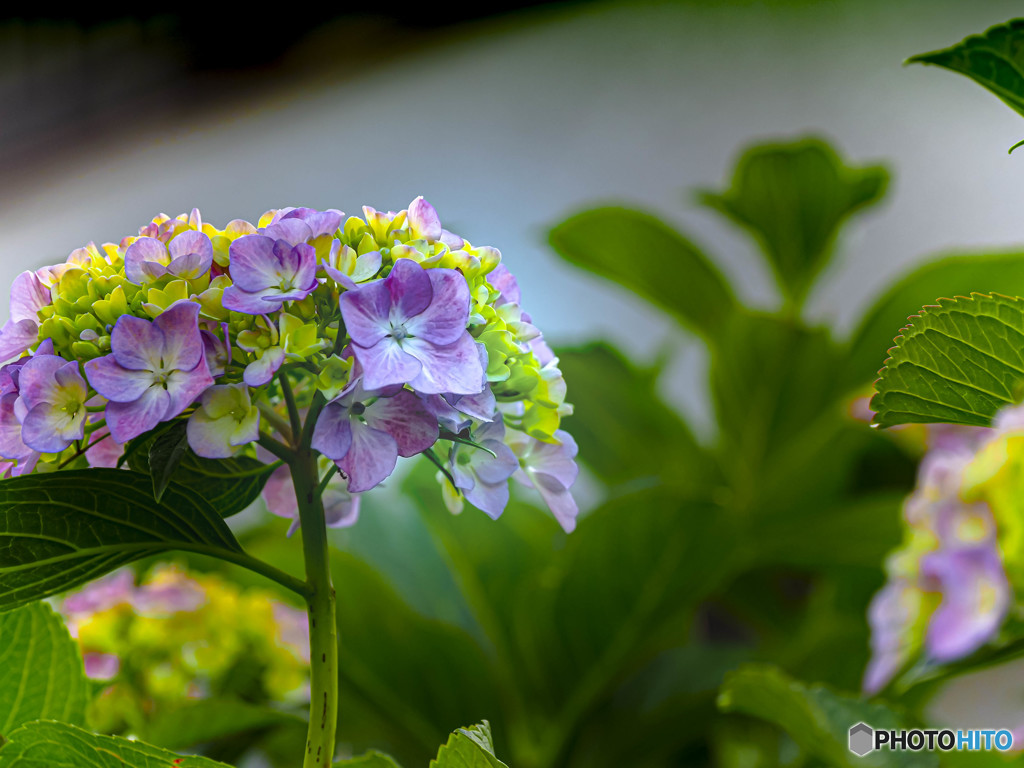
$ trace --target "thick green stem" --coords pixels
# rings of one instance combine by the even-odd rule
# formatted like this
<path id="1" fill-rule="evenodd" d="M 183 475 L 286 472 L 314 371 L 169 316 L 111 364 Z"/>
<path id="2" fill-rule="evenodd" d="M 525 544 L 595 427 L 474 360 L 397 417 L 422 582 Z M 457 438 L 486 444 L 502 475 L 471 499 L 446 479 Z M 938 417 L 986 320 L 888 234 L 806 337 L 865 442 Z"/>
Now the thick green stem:
<path id="1" fill-rule="evenodd" d="M 338 647 L 334 588 L 331 583 L 324 511 L 318 488 L 319 481 L 315 454 L 309 446 L 309 440 L 303 440 L 290 464 L 299 511 L 309 594 L 307 598 L 310 634 L 311 694 L 309 730 L 303 768 L 323 768 L 331 764 L 335 748 L 338 708 Z"/>

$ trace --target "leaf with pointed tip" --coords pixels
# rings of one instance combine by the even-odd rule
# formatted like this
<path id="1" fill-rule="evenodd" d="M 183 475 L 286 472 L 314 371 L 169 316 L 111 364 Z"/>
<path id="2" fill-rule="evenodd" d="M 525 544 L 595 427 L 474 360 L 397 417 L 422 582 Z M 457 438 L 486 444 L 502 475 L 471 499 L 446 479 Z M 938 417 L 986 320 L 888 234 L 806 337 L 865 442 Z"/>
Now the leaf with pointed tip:
<path id="1" fill-rule="evenodd" d="M 507 768 L 506 764 L 495 758 L 490 726 L 486 720 L 482 723 L 468 728 L 461 728 L 452 733 L 447 743 L 440 748 L 436 759 L 431 761 L 429 768 Z"/>
<path id="2" fill-rule="evenodd" d="M 148 455 L 150 472 L 152 480 L 154 500 L 159 501 L 184 457 L 189 449 L 187 438 L 187 421 L 179 420 L 169 429 L 156 436 L 150 446 Z"/>
<path id="3" fill-rule="evenodd" d="M 955 254 L 929 261 L 905 275 L 889 288 L 864 315 L 857 330 L 852 334 L 846 365 L 848 387 L 858 387 L 875 378 L 896 333 L 919 308 L 940 298 L 968 295 L 972 292 L 989 293 L 996 291 L 1010 295 L 1024 295 L 1024 251 L 999 253 L 977 253 Z"/>
<path id="4" fill-rule="evenodd" d="M 179 755 L 141 742 L 113 736 L 97 735 L 68 724 L 48 721 L 36 721 L 25 725 L 10 734 L 9 742 L 0 749 L 0 768 L 228 768 L 225 764 L 204 757 Z"/>
<path id="5" fill-rule="evenodd" d="M 702 202 L 747 230 L 758 240 L 773 269 L 782 293 L 797 303 L 802 302 L 817 276 L 830 259 L 838 232 L 847 218 L 857 211 L 875 203 L 884 195 L 888 182 L 888 172 L 881 166 L 848 166 L 830 145 L 818 139 L 808 138 L 793 142 L 755 145 L 747 149 L 737 161 L 730 188 L 722 192 L 704 191 L 698 196 Z"/>
<path id="6" fill-rule="evenodd" d="M 88 686 L 78 648 L 61 620 L 47 604 L 37 602 L 0 615 L 0 741 L 19 726 L 31 721 L 45 719 L 84 725 Z"/>
<path id="7" fill-rule="evenodd" d="M 613 281 L 649 300 L 670 313 L 681 323 L 709 339 L 717 337 L 719 329 L 736 305 L 732 290 L 717 269 L 695 245 L 681 234 L 650 214 L 619 207 L 603 207 L 582 212 L 557 225 L 549 234 L 549 242 L 564 259 Z"/>
<path id="8" fill-rule="evenodd" d="M 1007 23 L 991 27 L 982 34 L 971 36 L 948 48 L 911 57 L 907 63 L 920 63 L 940 66 L 968 77 L 988 90 L 1019 114 L 1024 115 L 1024 19 L 1016 19 Z"/>
<path id="9" fill-rule="evenodd" d="M 267 464 L 245 455 L 226 459 L 209 459 L 198 456 L 185 444 L 182 452 L 172 467 L 162 460 L 152 463 L 152 452 L 158 444 L 173 444 L 175 431 L 161 426 L 129 444 L 126 461 L 132 470 L 153 476 L 154 496 L 158 483 L 157 474 L 165 474 L 164 483 L 174 483 L 199 492 L 224 519 L 242 511 L 256 500 L 276 465 Z M 164 467 L 162 471 L 153 475 L 152 466 Z M 184 420 L 182 423 L 181 434 L 184 435 Z"/>
<path id="10" fill-rule="evenodd" d="M 131 471 L 101 468 L 45 474 L 33 474 L 0 481 L 0 612 L 67 590 L 142 557 L 178 548 L 219 557 L 242 554 L 241 547 L 219 515 L 198 492 L 175 484 L 170 485 L 159 503 L 153 499 L 150 477 Z"/>
<path id="11" fill-rule="evenodd" d="M 848 732 L 852 725 L 862 722 L 879 729 L 899 729 L 904 727 L 898 714 L 882 705 L 839 694 L 821 685 L 806 685 L 790 677 L 777 668 L 763 665 L 745 665 L 727 675 L 718 697 L 719 710 L 745 714 L 775 724 L 789 734 L 802 749 L 831 766 L 858 768 L 863 765 L 908 768 L 938 768 L 936 755 L 925 752 L 901 751 L 881 751 L 860 758 L 848 749 Z"/>
<path id="12" fill-rule="evenodd" d="M 999 408 L 1019 401 L 1024 387 L 1024 300 L 997 295 L 972 294 L 971 298 L 943 299 L 935 306 L 926 306 L 900 334 L 881 372 L 870 407 L 876 412 L 875 423 L 884 427 L 907 423 L 948 423 L 987 426 Z"/>

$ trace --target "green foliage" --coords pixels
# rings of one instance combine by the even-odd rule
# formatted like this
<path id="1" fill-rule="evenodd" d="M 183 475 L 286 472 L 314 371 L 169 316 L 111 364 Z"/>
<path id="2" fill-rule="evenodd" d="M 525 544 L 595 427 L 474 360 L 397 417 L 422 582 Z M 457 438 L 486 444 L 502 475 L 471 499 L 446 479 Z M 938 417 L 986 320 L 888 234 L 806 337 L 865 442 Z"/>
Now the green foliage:
<path id="1" fill-rule="evenodd" d="M 393 759 L 386 755 L 375 750 L 371 750 L 360 756 L 338 762 L 334 764 L 333 768 L 401 768 Z"/>
<path id="2" fill-rule="evenodd" d="M 239 456 L 227 459 L 210 459 L 197 456 L 187 445 L 185 421 L 177 421 L 142 436 L 130 444 L 126 452 L 128 465 L 131 469 L 151 476 L 154 498 L 159 499 L 169 483 L 174 483 L 199 492 L 222 517 L 227 518 L 242 511 L 255 501 L 273 470 L 272 466 L 247 456 Z"/>
<path id="3" fill-rule="evenodd" d="M 718 271 L 691 241 L 648 213 L 623 208 L 609 207 L 585 211 L 554 227 L 548 236 L 553 248 L 568 261 L 612 280 L 644 297 L 670 313 L 680 322 L 708 338 L 715 338 L 721 323 L 735 307 L 733 293 Z M 651 269 L 652 264 L 662 265 L 660 269 Z"/>
<path id="4" fill-rule="evenodd" d="M 459 729 L 452 733 L 447 743 L 440 748 L 436 759 L 430 762 L 430 768 L 508 768 L 494 756 L 494 750 L 489 723 L 485 721 L 473 727 Z"/>
<path id="5" fill-rule="evenodd" d="M 229 698 L 211 698 L 186 701 L 176 708 L 161 710 L 160 717 L 152 720 L 145 729 L 144 737 L 148 741 L 170 749 L 186 749 L 229 736 L 269 730 L 286 724 L 301 724 L 305 730 L 305 721 L 298 715 Z"/>
<path id="6" fill-rule="evenodd" d="M 878 729 L 898 729 L 907 726 L 895 713 L 883 706 L 839 694 L 822 685 L 808 686 L 793 679 L 777 668 L 751 665 L 743 667 L 727 675 L 718 698 L 718 706 L 727 713 L 740 713 L 767 721 L 780 727 L 806 752 L 824 761 L 826 765 L 853 768 L 864 765 L 925 768 L 939 765 L 935 755 L 925 752 L 899 751 L 878 751 L 861 758 L 849 751 L 847 743 L 848 729 L 855 723 L 864 722 Z"/>
<path id="7" fill-rule="evenodd" d="M 907 62 L 937 65 L 965 75 L 986 88 L 1019 114 L 1024 115 L 1024 44 L 1024 19 L 1018 19 L 992 27 L 982 34 L 971 36 L 948 48 L 911 57 Z"/>
<path id="8" fill-rule="evenodd" d="M 845 363 L 846 374 L 843 379 L 851 386 L 855 386 L 875 376 L 899 329 L 907 324 L 910 315 L 919 311 L 920 307 L 933 303 L 940 298 L 967 296 L 972 292 L 1024 295 L 1024 252 L 1015 251 L 1002 253 L 962 253 L 928 261 L 901 278 L 880 296 L 862 318 L 850 341 Z"/>
<path id="9" fill-rule="evenodd" d="M 203 757 L 178 755 L 154 746 L 113 736 L 96 735 L 71 725 L 55 722 L 40 721 L 27 724 L 10 734 L 9 741 L 0 751 L 0 768 L 225 768 L 225 764 Z"/>
<path id="10" fill-rule="evenodd" d="M 58 616 L 45 603 L 34 603 L 0 615 L 0 742 L 17 727 L 34 720 L 58 720 L 77 725 L 84 725 L 88 685 L 76 645 Z"/>
<path id="11" fill-rule="evenodd" d="M 741 156 L 734 171 L 731 187 L 723 192 L 703 192 L 700 197 L 702 201 L 751 233 L 761 245 L 774 271 L 783 294 L 799 307 L 819 273 L 829 260 L 838 231 L 847 218 L 855 212 L 877 202 L 884 194 L 888 181 L 887 171 L 879 166 L 848 167 L 829 145 L 817 138 L 797 142 L 755 145 Z"/>
<path id="12" fill-rule="evenodd" d="M 138 473 L 113 469 L 67 470 L 58 476 L 30 475 L 0 481 L 0 551 L 0 610 L 10 609 L 69 589 L 147 555 L 174 549 L 183 549 L 218 556 L 241 554 L 241 549 L 219 515 L 199 493 L 178 485 L 169 486 L 160 503 L 153 499 L 150 478 Z"/>
<path id="13" fill-rule="evenodd" d="M 876 423 L 883 426 L 917 422 L 940 422 L 987 426 L 999 407 L 1020 401 L 1024 372 L 1024 301 L 1003 296 L 975 294 L 969 298 L 942 300 L 935 307 L 925 307 L 901 333 L 876 385 L 877 393 L 872 400 Z"/>

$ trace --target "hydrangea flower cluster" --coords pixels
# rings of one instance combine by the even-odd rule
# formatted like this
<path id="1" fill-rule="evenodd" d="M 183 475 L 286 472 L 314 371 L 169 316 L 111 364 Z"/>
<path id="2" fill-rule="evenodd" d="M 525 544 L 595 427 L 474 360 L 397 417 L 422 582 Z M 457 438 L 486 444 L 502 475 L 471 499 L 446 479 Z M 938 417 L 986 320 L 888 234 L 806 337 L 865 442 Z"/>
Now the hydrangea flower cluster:
<path id="1" fill-rule="evenodd" d="M 871 694 L 880 690 L 909 663 L 922 656 L 929 663 L 945 663 L 966 657 L 994 638 L 1013 604 L 1013 591 L 1008 573 L 1010 564 L 1003 554 L 1013 529 L 1005 524 L 1006 518 L 1019 516 L 1018 502 L 1011 502 L 1015 508 L 1007 515 L 1007 496 L 1000 492 L 1000 475 L 1010 465 L 1007 441 L 1017 441 L 1017 461 L 1024 461 L 1024 407 L 1005 408 L 995 419 L 993 428 L 935 425 L 927 427 L 929 448 L 919 467 L 917 487 L 904 503 L 905 542 L 889 557 L 886 568 L 889 579 L 873 600 L 869 610 L 872 655 L 865 674 L 864 689 Z"/>
<path id="2" fill-rule="evenodd" d="M 103 688 L 91 705 L 90 718 L 106 732 L 142 732 L 146 724 L 187 700 L 218 696 L 242 695 L 267 702 L 285 699 L 301 700 L 308 695 L 308 627 L 305 612 L 280 602 L 270 590 L 244 589 L 215 575 L 189 573 L 177 566 L 163 565 L 152 570 L 138 586 L 132 569 L 121 569 L 64 598 L 59 607 L 83 654 L 87 675 Z"/>
<path id="3" fill-rule="evenodd" d="M 220 228 L 203 221 L 198 211 L 172 218 L 162 215 L 118 243 L 90 244 L 73 252 L 64 263 L 19 275 L 12 288 L 10 319 L 0 331 L 0 360 L 15 359 L 0 370 L 0 454 L 8 476 L 70 466 L 116 466 L 125 445 L 170 420 L 187 419 L 188 444 L 197 455 L 210 458 L 253 455 L 264 434 L 288 442 L 298 418 L 318 396 L 325 404 L 316 423 L 311 446 L 338 472 L 324 492 L 328 521 L 340 526 L 357 520 L 359 497 L 392 475 L 398 458 L 423 454 L 437 465 L 445 499 L 457 510 L 464 499 L 495 518 L 505 509 L 510 477 L 537 488 L 565 530 L 573 530 L 578 509 L 569 491 L 576 477 L 575 442 L 560 427 L 561 417 L 571 412 L 558 362 L 522 308 L 519 287 L 495 248 L 474 245 L 443 228 L 434 208 L 421 197 L 397 213 L 363 207 L 361 217 L 304 208 L 269 210 L 255 223 L 237 219 Z M 278 514 L 296 517 L 287 473 L 277 472 L 264 493 Z"/>

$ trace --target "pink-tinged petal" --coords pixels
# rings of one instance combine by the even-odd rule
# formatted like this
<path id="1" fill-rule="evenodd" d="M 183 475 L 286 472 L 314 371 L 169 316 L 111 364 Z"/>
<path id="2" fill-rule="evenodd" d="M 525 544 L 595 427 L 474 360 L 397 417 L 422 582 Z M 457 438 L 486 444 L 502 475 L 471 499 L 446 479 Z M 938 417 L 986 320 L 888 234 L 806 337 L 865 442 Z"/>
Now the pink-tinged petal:
<path id="1" fill-rule="evenodd" d="M 183 255 L 172 260 L 166 270 L 170 274 L 183 279 L 194 279 L 199 277 L 208 272 L 212 264 L 212 257 L 205 259 L 199 254 L 192 253 Z"/>
<path id="2" fill-rule="evenodd" d="M 355 281 L 351 278 L 328 264 L 323 265 L 324 270 L 329 277 L 347 290 L 354 290 L 358 287 Z"/>
<path id="3" fill-rule="evenodd" d="M 79 371 L 79 367 L 77 362 L 68 362 L 56 371 L 55 378 L 59 387 L 64 391 L 73 390 L 81 395 L 84 401 L 87 394 L 87 386 Z"/>
<path id="4" fill-rule="evenodd" d="M 305 244 L 301 244 L 292 249 L 288 262 L 289 271 L 294 275 L 294 285 L 299 289 L 307 293 L 315 288 L 317 284 L 316 277 L 316 253 L 313 247 Z"/>
<path id="5" fill-rule="evenodd" d="M 93 389 L 108 400 L 129 403 L 135 401 L 154 383 L 154 377 L 151 371 L 140 371 L 127 369 L 118 364 L 113 354 L 87 361 L 84 366 L 86 377 Z"/>
<path id="6" fill-rule="evenodd" d="M 442 229 L 440 238 L 440 241 L 446 245 L 452 250 L 462 249 L 465 243 L 464 239 L 460 236 L 445 229 Z"/>
<path id="7" fill-rule="evenodd" d="M 361 496 L 354 494 L 350 494 L 342 488 L 330 485 L 324 490 L 323 499 L 326 526 L 334 528 L 350 527 L 358 521 Z"/>
<path id="8" fill-rule="evenodd" d="M 468 321 L 470 305 L 470 295 L 468 286 L 462 275 L 454 270 L 438 268 L 426 271 L 432 287 L 432 301 L 422 312 L 406 321 L 405 326 L 408 333 L 413 336 L 424 339 L 438 345 L 445 345 L 453 343 L 465 332 Z"/>
<path id="9" fill-rule="evenodd" d="M 341 296 L 340 305 L 345 326 L 354 343 L 364 347 L 372 347 L 387 335 L 390 329 L 389 317 L 391 308 L 391 297 L 385 280 L 351 290 Z"/>
<path id="10" fill-rule="evenodd" d="M 403 343 L 403 350 L 418 360 L 423 365 L 418 375 L 407 381 L 414 390 L 426 394 L 479 394 L 485 386 L 484 369 L 481 365 L 476 343 L 468 332 L 464 333 L 454 344 L 438 346 L 420 338 L 408 338 Z"/>
<path id="11" fill-rule="evenodd" d="M 397 462 L 398 453 L 396 441 L 387 433 L 371 428 L 356 419 L 350 422 L 352 431 L 352 445 L 343 459 L 337 462 L 338 466 L 348 477 L 348 491 L 354 493 L 363 492 L 377 486 L 393 472 Z"/>
<path id="12" fill-rule="evenodd" d="M 111 333 L 111 351 L 118 364 L 124 368 L 134 370 L 158 370 L 164 351 L 164 337 L 159 327 L 153 323 L 130 315 L 122 315 L 117 321 Z"/>
<path id="13" fill-rule="evenodd" d="M 498 519 L 506 507 L 510 496 L 508 481 L 494 484 L 489 484 L 482 482 L 476 483 L 473 488 L 464 490 L 464 496 L 470 504 L 484 512 L 493 519 Z"/>
<path id="14" fill-rule="evenodd" d="M 504 264 L 499 264 L 487 275 L 487 280 L 500 294 L 497 303 L 502 304 L 510 303 L 521 304 L 521 293 L 516 279 Z"/>
<path id="15" fill-rule="evenodd" d="M 329 209 L 321 212 L 308 208 L 296 208 L 281 216 L 281 220 L 295 218 L 301 220 L 310 228 L 312 238 L 325 234 L 332 234 L 338 230 L 345 214 L 335 209 Z"/>
<path id="16" fill-rule="evenodd" d="M 115 441 L 125 443 L 152 429 L 163 420 L 171 397 L 162 387 L 152 386 L 144 392 L 142 396 L 130 403 L 109 402 L 105 411 L 108 428 Z"/>
<path id="17" fill-rule="evenodd" d="M 157 277 L 165 271 L 164 268 L 170 260 L 166 247 L 161 241 L 151 237 L 141 237 L 128 247 L 124 256 L 125 274 L 129 281 L 140 285 L 154 279 L 154 273 L 153 266 L 160 267 Z"/>
<path id="18" fill-rule="evenodd" d="M 35 320 L 25 319 L 18 321 L 11 319 L 6 322 L 0 331 L 0 361 L 6 361 L 20 354 L 28 349 L 38 341 L 38 324 Z"/>
<path id="19" fill-rule="evenodd" d="M 0 396 L 0 456 L 6 459 L 15 460 L 24 459 L 35 452 L 22 441 L 22 425 L 15 412 L 15 404 L 20 397 L 15 391 Z"/>
<path id="20" fill-rule="evenodd" d="M 578 467 L 574 459 L 578 452 L 577 444 L 571 435 L 563 430 L 557 430 L 554 434 L 555 438 L 559 440 L 560 444 L 545 443 L 540 441 L 535 441 L 527 459 L 529 465 L 537 470 L 558 480 L 566 489 L 573 485 L 578 475 Z"/>
<path id="21" fill-rule="evenodd" d="M 180 300 L 165 310 L 153 321 L 162 333 L 164 342 L 162 350 L 163 370 L 175 369 L 185 371 L 194 369 L 203 355 L 204 348 L 198 326 L 199 304 L 188 300 Z"/>
<path id="22" fill-rule="evenodd" d="M 87 653 L 83 655 L 84 668 L 86 676 L 92 680 L 97 680 L 102 681 L 111 680 L 117 676 L 120 670 L 120 661 L 119 657 L 113 654 L 95 653 Z"/>
<path id="23" fill-rule="evenodd" d="M 22 424 L 22 440 L 31 448 L 42 453 L 58 453 L 69 447 L 74 440 L 80 439 L 84 436 L 85 414 L 84 410 L 75 418 L 70 417 L 66 412 L 48 403 L 41 403 L 30 410 Z"/>
<path id="24" fill-rule="evenodd" d="M 352 431 L 348 408 L 340 403 L 332 402 L 325 406 L 320 415 L 315 426 L 312 441 L 312 447 L 328 458 L 336 461 L 342 459 L 350 450 L 352 443 Z"/>
<path id="25" fill-rule="evenodd" d="M 257 292 L 246 292 L 235 286 L 228 286 L 222 296 L 222 305 L 227 309 L 237 312 L 256 315 L 263 314 L 274 311 L 280 307 L 280 303 L 284 300 L 278 287 L 274 286 L 263 289 Z"/>
<path id="26" fill-rule="evenodd" d="M 12 283 L 9 312 L 10 320 L 16 323 L 25 320 L 29 320 L 38 325 L 38 310 L 51 303 L 51 292 L 35 273 L 27 271 L 18 275 Z"/>
<path id="27" fill-rule="evenodd" d="M 353 350 L 356 358 L 363 368 L 363 386 L 368 390 L 380 389 L 387 386 L 404 384 L 412 380 L 420 373 L 421 364 L 393 339 L 387 336 L 372 347 L 364 348 L 353 344 Z"/>
<path id="28" fill-rule="evenodd" d="M 109 435 L 109 431 L 104 428 L 89 435 L 92 441 L 98 440 L 98 435 L 106 433 L 107 437 L 92 444 L 85 454 L 90 467 L 116 468 L 119 460 L 124 451 L 124 446 L 118 443 Z"/>
<path id="29" fill-rule="evenodd" d="M 266 350 L 259 359 L 248 364 L 243 374 L 243 378 L 246 384 L 251 387 L 261 386 L 269 382 L 283 363 L 285 358 L 284 350 L 280 347 L 273 347 Z"/>
<path id="30" fill-rule="evenodd" d="M 267 237 L 287 242 L 289 246 L 295 246 L 305 242 L 314 236 L 311 227 L 299 218 L 284 218 L 270 225 L 262 230 L 261 234 Z"/>
<path id="31" fill-rule="evenodd" d="M 41 454 L 32 450 L 28 456 L 18 461 L 17 465 L 10 470 L 10 475 L 16 477 L 31 474 L 37 465 L 40 458 Z"/>
<path id="32" fill-rule="evenodd" d="M 197 256 L 208 264 L 212 261 L 213 253 L 212 243 L 207 235 L 199 231 L 191 230 L 186 230 L 171 241 L 168 246 L 171 263 L 180 257 L 192 254 Z"/>
<path id="33" fill-rule="evenodd" d="M 197 400 L 206 389 L 214 384 L 214 380 L 202 355 L 200 361 L 194 369 L 188 372 L 178 370 L 172 371 L 169 375 L 165 385 L 170 398 L 167 412 L 163 418 L 168 419 L 179 414 Z"/>
<path id="34" fill-rule="evenodd" d="M 298 509 L 292 479 L 289 469 L 286 465 L 277 468 L 268 479 L 261 493 L 268 509 L 272 513 L 282 517 L 296 519 L 298 515 Z"/>
<path id="35" fill-rule="evenodd" d="M 440 239 L 443 232 L 438 214 L 432 205 L 419 195 L 408 207 L 408 221 L 414 237 L 427 239 L 429 241 L 434 241 Z"/>
<path id="36" fill-rule="evenodd" d="M 391 303 L 390 318 L 392 322 L 406 324 L 410 319 L 426 310 L 431 303 L 433 296 L 433 285 L 427 271 L 410 259 L 398 259 L 387 278 L 383 281 L 389 292 Z"/>
<path id="37" fill-rule="evenodd" d="M 55 378 L 57 371 L 68 363 L 56 355 L 37 355 L 26 362 L 19 375 L 19 383 L 20 393 L 28 409 L 32 409 L 41 402 L 52 402 L 60 386 Z"/>
<path id="38" fill-rule="evenodd" d="M 385 431 L 395 439 L 399 455 L 407 457 L 421 453 L 430 447 L 437 441 L 439 433 L 437 420 L 424 406 L 421 400 L 408 390 L 403 390 L 392 397 L 381 397 L 365 408 L 364 417 L 367 425 L 374 429 Z"/>
<path id="39" fill-rule="evenodd" d="M 578 507 L 570 491 L 554 478 L 539 472 L 527 470 L 531 477 L 534 486 L 538 491 L 547 506 L 566 533 L 570 533 L 576 528 L 576 518 L 579 512 Z"/>
<path id="40" fill-rule="evenodd" d="M 271 286 L 277 286 L 280 282 L 280 264 L 275 253 L 275 239 L 261 235 L 245 235 L 232 242 L 229 248 L 229 273 L 235 287 L 247 292 L 257 292 Z"/>
<path id="41" fill-rule="evenodd" d="M 484 390 L 478 394 L 461 396 L 455 399 L 453 405 L 460 412 L 480 421 L 492 422 L 496 413 L 497 405 L 495 397 L 490 387 L 486 386 Z M 481 366 L 486 369 L 485 363 Z"/>
<path id="42" fill-rule="evenodd" d="M 209 458 L 229 458 L 235 453 L 235 449 L 230 442 L 231 432 L 226 420 L 222 419 L 210 419 L 202 409 L 198 409 L 190 417 L 187 424 L 187 437 L 189 446 L 199 456 Z"/>
<path id="43" fill-rule="evenodd" d="M 231 362 L 231 350 L 224 340 L 208 330 L 202 329 L 201 333 L 204 349 L 204 354 L 212 375 L 220 376 L 225 373 L 227 364 Z"/>
<path id="44" fill-rule="evenodd" d="M 495 440 L 482 440 L 481 445 L 494 452 L 496 456 L 491 456 L 485 452 L 478 449 L 468 448 L 480 456 L 473 464 L 473 469 L 480 480 L 488 484 L 497 484 L 507 482 L 518 468 L 520 463 L 509 447 Z"/>

